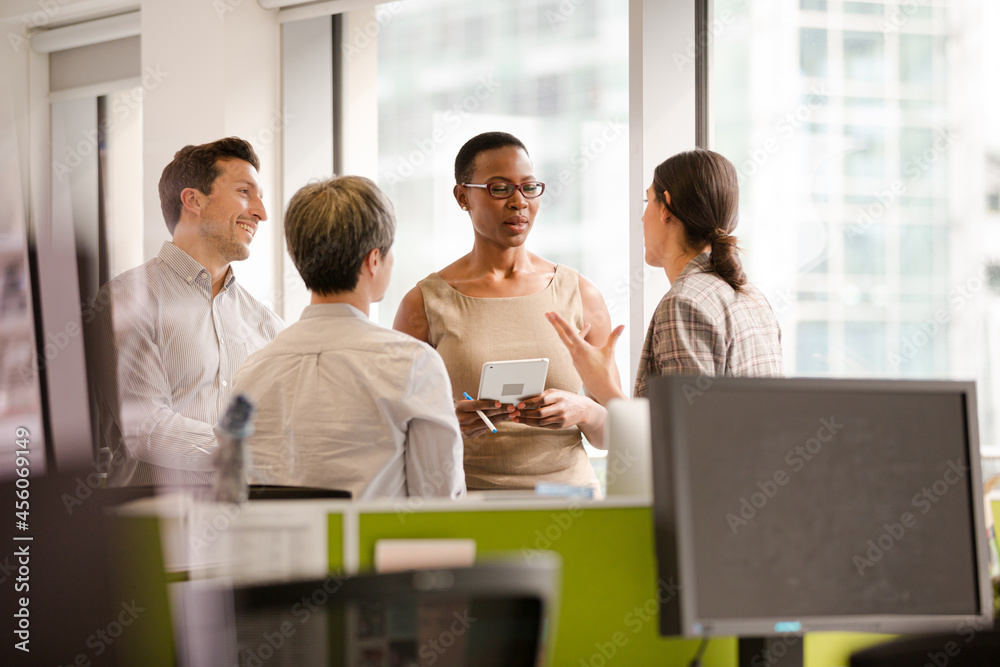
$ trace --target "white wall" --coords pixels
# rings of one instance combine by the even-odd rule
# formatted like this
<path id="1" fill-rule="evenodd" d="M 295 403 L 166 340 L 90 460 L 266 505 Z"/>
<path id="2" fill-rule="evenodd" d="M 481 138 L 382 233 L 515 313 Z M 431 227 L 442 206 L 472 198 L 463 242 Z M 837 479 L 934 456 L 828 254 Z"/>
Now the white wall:
<path id="1" fill-rule="evenodd" d="M 258 298 L 271 307 L 278 299 L 280 286 L 275 275 L 282 245 L 280 229 L 279 146 L 282 124 L 279 78 L 280 45 L 277 12 L 264 10 L 252 0 L 171 0 L 143 0 L 141 8 L 143 85 L 146 90 L 143 105 L 144 256 L 153 257 L 169 234 L 161 217 L 157 187 L 159 175 L 178 149 L 188 144 L 199 144 L 234 135 L 250 140 L 261 159 L 260 180 L 270 221 L 260 226 L 251 247 L 251 259 L 233 266 L 239 280 Z"/>
<path id="2" fill-rule="evenodd" d="M 275 275 L 282 246 L 280 230 L 280 165 L 278 157 L 283 120 L 280 110 L 279 63 L 279 29 L 276 10 L 264 10 L 254 0 L 140 0 L 4 0 L 0 7 L 0 29 L 4 38 L 0 50 L 0 85 L 13 104 L 21 158 L 21 175 L 29 216 L 38 224 L 48 226 L 49 128 L 47 89 L 47 56 L 31 53 L 28 40 L 32 31 L 134 10 L 138 3 L 142 19 L 142 144 L 143 222 L 143 258 L 152 258 L 169 235 L 160 212 L 157 183 L 162 170 L 181 146 L 237 135 L 252 141 L 261 159 L 261 181 L 271 224 L 262 224 L 255 238 L 250 259 L 233 267 L 242 283 L 261 300 L 273 304 L 280 288 Z"/>

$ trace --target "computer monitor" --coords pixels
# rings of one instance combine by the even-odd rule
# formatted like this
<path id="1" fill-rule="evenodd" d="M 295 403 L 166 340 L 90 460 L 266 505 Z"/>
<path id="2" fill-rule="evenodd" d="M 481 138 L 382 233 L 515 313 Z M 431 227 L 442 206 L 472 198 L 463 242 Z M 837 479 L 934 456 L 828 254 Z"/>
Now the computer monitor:
<path id="1" fill-rule="evenodd" d="M 796 637 L 813 630 L 903 633 L 952 630 L 964 622 L 984 624 L 992 614 L 979 459 L 975 386 L 974 382 L 805 379 L 766 379 L 665 376 L 650 382 L 655 531 L 659 576 L 678 585 L 679 592 L 660 606 L 661 635 L 767 637 Z"/>
<path id="2" fill-rule="evenodd" d="M 299 667 L 338 665 L 364 667 L 371 665 L 434 665 L 438 667 L 540 666 L 549 663 L 558 596 L 561 566 L 558 555 L 546 553 L 529 563 L 521 559 L 479 563 L 472 567 L 422 570 L 383 574 L 333 575 L 321 580 L 242 586 L 227 591 L 209 581 L 204 587 L 193 581 L 183 603 L 187 611 L 182 653 L 187 664 L 292 665 Z"/>

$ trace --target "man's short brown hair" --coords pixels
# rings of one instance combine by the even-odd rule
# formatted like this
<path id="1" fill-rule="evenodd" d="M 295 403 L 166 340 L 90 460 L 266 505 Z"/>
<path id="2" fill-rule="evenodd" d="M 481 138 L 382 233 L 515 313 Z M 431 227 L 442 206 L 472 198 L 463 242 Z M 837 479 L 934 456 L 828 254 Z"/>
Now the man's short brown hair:
<path id="1" fill-rule="evenodd" d="M 162 213 L 169 232 L 173 235 L 182 210 L 181 193 L 185 188 L 193 187 L 205 194 L 210 194 L 215 180 L 223 172 L 216 162 L 223 160 L 238 159 L 250 163 L 256 170 L 260 170 L 260 162 L 258 157 L 250 143 L 238 137 L 229 137 L 205 144 L 186 146 L 178 151 L 171 162 L 163 170 L 159 183 L 159 193 Z"/>

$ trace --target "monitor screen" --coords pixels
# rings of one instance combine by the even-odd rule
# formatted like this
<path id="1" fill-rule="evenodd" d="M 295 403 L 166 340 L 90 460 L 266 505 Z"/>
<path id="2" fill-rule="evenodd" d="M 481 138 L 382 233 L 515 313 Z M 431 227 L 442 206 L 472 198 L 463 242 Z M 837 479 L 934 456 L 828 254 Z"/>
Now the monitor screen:
<path id="1" fill-rule="evenodd" d="M 991 609 L 982 505 L 974 382 L 662 377 L 650 385 L 656 542 L 661 578 L 675 578 L 682 592 L 661 607 L 661 635 L 763 635 L 820 630 L 895 632 L 954 629 L 964 619 L 981 621 Z"/>
<path id="2" fill-rule="evenodd" d="M 252 664 L 254 655 L 267 655 L 267 637 L 283 636 L 268 664 L 299 667 L 337 665 L 355 667 L 435 665 L 441 667 L 535 665 L 540 655 L 539 634 L 543 603 L 537 598 L 526 596 L 520 597 L 449 595 L 416 597 L 403 595 L 395 599 L 351 599 L 334 595 L 331 600 L 310 610 L 308 603 L 311 590 L 304 590 L 296 603 L 270 603 L 242 594 L 237 597 L 236 635 L 239 664 Z"/>
<path id="3" fill-rule="evenodd" d="M 362 667 L 404 665 L 446 667 L 526 665 L 543 665 L 549 652 L 546 642 L 553 632 L 562 562 L 548 553 L 530 564 L 517 560 L 488 561 L 472 567 L 355 575 L 332 575 L 323 580 L 237 586 L 231 589 L 211 582 L 193 582 L 184 590 L 182 652 L 191 664 L 326 666 Z"/>

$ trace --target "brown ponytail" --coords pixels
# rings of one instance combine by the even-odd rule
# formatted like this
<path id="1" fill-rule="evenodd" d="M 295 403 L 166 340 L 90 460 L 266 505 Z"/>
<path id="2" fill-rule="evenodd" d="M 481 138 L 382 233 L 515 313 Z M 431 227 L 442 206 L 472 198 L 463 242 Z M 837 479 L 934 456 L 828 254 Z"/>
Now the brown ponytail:
<path id="1" fill-rule="evenodd" d="M 682 223 L 688 247 L 699 248 L 711 244 L 710 258 L 714 271 L 737 292 L 748 282 L 738 254 L 737 238 L 732 234 L 738 223 L 738 186 L 736 170 L 726 157 L 702 148 L 673 155 L 655 169 L 653 183 L 659 201 Z M 663 194 L 667 190 L 671 196 L 671 203 L 667 205 Z"/>
<path id="2" fill-rule="evenodd" d="M 738 255 L 737 237 L 726 234 L 717 237 L 711 241 L 711 249 L 710 258 L 714 271 L 736 291 L 740 291 L 747 281 L 746 275 L 742 268 L 742 263 Z"/>

